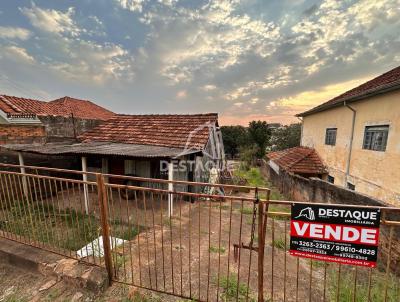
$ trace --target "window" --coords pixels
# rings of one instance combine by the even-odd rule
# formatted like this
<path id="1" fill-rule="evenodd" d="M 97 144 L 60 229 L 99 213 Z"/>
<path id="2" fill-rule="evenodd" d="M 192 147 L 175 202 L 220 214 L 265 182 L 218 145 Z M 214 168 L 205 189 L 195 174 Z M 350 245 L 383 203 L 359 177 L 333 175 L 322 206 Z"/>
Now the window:
<path id="1" fill-rule="evenodd" d="M 349 190 L 353 190 L 354 192 L 355 188 L 355 185 L 349 182 L 347 182 L 347 187 Z"/>
<path id="2" fill-rule="evenodd" d="M 330 175 L 328 175 L 327 180 L 328 182 L 334 184 L 334 177 Z"/>
<path id="3" fill-rule="evenodd" d="M 334 146 L 336 144 L 336 140 L 337 128 L 327 128 L 326 131 L 325 143 L 326 145 L 330 145 Z"/>
<path id="4" fill-rule="evenodd" d="M 387 125 L 383 125 L 379 126 L 367 126 L 365 129 L 364 140 L 363 145 L 363 149 L 369 150 L 380 151 L 385 151 L 388 137 L 389 126 Z"/>

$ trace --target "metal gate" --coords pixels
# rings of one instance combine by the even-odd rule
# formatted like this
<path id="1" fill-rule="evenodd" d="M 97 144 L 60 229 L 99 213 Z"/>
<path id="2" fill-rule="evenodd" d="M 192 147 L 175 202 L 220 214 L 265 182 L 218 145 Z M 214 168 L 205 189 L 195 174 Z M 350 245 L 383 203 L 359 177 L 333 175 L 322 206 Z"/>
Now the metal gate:
<path id="1" fill-rule="evenodd" d="M 133 240 L 125 241 L 119 246 L 111 249 L 108 269 L 111 273 L 113 281 L 120 282 L 155 291 L 190 299 L 205 301 L 252 300 L 262 299 L 263 291 L 263 267 L 266 222 L 265 201 L 261 202 L 258 195 L 269 196 L 269 190 L 225 185 L 215 185 L 226 191 L 241 190 L 252 191 L 242 196 L 224 195 L 216 195 L 201 193 L 205 187 L 210 187 L 210 184 L 187 182 L 174 182 L 174 191 L 144 187 L 104 183 L 105 192 L 108 208 L 110 236 L 114 238 L 113 230 L 117 224 L 125 223 L 127 231 L 132 229 L 137 234 Z M 149 179 L 122 177 L 130 180 L 150 182 Z M 167 183 L 165 181 L 152 179 L 151 182 Z M 186 191 L 178 189 L 185 185 Z"/>

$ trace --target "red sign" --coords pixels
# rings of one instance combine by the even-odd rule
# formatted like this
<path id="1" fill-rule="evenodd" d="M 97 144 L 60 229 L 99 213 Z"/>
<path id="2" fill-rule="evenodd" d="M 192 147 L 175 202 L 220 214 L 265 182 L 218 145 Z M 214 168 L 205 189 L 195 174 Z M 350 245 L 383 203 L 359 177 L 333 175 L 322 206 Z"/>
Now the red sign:
<path id="1" fill-rule="evenodd" d="M 296 256 L 309 258 L 317 260 L 336 262 L 345 264 L 375 267 L 377 258 L 379 238 L 380 210 L 367 208 L 362 209 L 358 208 L 341 207 L 333 206 L 319 206 L 307 204 L 295 204 L 292 206 L 290 254 Z"/>

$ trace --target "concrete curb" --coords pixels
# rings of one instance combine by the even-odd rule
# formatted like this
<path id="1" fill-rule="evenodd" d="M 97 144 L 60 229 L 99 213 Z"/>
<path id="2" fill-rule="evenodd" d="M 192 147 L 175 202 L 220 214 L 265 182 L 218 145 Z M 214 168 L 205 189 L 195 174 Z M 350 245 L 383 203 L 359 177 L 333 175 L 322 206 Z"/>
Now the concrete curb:
<path id="1" fill-rule="evenodd" d="M 0 256 L 9 263 L 15 266 L 48 276 L 56 277 L 58 281 L 63 281 L 72 286 L 88 290 L 97 293 L 104 292 L 108 286 L 108 281 L 107 272 L 105 268 L 82 263 L 77 260 L 64 257 L 44 250 L 6 239 L 0 237 Z"/>

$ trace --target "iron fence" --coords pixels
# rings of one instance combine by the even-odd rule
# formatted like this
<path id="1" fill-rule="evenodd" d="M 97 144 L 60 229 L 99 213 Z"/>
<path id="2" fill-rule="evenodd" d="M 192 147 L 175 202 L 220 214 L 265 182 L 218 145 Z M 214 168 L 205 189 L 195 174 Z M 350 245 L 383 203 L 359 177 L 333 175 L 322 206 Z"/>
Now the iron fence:
<path id="1" fill-rule="evenodd" d="M 399 208 L 380 207 L 382 214 L 379 248 L 378 267 L 373 269 L 323 262 L 291 256 L 288 252 L 291 208 L 293 201 L 269 200 L 270 189 L 252 187 L 175 181 L 103 174 L 86 172 L 92 181 L 82 181 L 83 172 L 39 167 L 0 164 L 0 236 L 91 264 L 105 267 L 108 271 L 111 282 L 118 282 L 189 299 L 207 301 L 400 301 L 400 284 L 398 263 L 400 259 L 399 232 L 400 219 Z M 211 187 L 221 188 L 225 195 L 211 194 Z M 124 180 L 123 184 L 111 183 L 110 178 Z M 165 184 L 173 184 L 173 190 L 167 190 Z M 351 208 L 362 208 L 367 206 L 347 205 Z"/>

